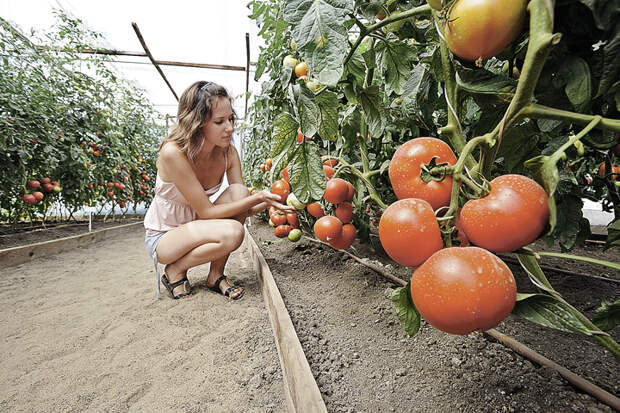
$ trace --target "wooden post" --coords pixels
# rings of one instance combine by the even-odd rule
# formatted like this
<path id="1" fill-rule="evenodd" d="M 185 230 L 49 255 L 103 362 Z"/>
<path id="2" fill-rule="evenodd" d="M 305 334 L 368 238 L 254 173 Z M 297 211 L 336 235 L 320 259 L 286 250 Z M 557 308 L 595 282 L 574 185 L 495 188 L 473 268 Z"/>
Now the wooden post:
<path id="1" fill-rule="evenodd" d="M 136 23 L 132 21 L 132 26 L 145 52 L 169 88 L 178 102 L 179 99 L 175 91 L 169 82 L 161 69 L 153 57 L 148 48 L 144 40 Z"/>
<path id="2" fill-rule="evenodd" d="M 246 81 L 245 98 L 245 102 L 244 119 L 247 118 L 248 97 L 249 91 L 249 84 L 250 62 L 250 52 L 249 33 L 245 33 L 246 45 L 246 65 L 245 69 L 246 73 Z"/>

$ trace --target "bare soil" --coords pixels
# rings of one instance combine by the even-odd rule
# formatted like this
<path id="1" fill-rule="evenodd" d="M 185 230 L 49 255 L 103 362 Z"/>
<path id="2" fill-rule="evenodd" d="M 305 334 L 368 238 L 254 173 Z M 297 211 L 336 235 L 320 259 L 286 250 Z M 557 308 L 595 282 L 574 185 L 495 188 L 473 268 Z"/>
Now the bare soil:
<path id="1" fill-rule="evenodd" d="M 273 272 L 324 398 L 329 412 L 413 412 L 436 413 L 465 412 L 613 412 L 611 408 L 574 388 L 556 372 L 531 362 L 484 334 L 458 336 L 442 333 L 424 322 L 419 333 L 411 339 L 402 329 L 390 298 L 395 286 L 373 271 L 340 252 L 305 239 L 297 243 L 277 239 L 268 225 L 252 219 L 251 232 Z M 591 339 L 542 327 L 510 315 L 496 330 L 516 339 L 616 396 L 620 395 L 620 364 L 611 354 Z M 619 284 L 585 277 L 546 272 L 550 282 L 569 302 L 590 317 L 603 300 L 612 301 L 620 297 Z M 410 270 L 391 261 L 384 253 L 356 245 L 357 253 L 405 280 L 411 276 Z M 620 278 L 620 274 L 607 268 L 576 261 L 563 262 L 564 267 L 578 273 Z M 619 249 L 604 251 L 601 245 L 588 245 L 573 254 L 598 257 L 620 263 Z M 534 290 L 524 271 L 517 265 L 509 263 L 521 293 Z M 559 265 L 558 260 L 544 259 L 543 265 Z M 617 342 L 620 337 L 620 327 L 610 333 Z M 549 249 L 541 243 L 536 249 Z"/>
<path id="2" fill-rule="evenodd" d="M 273 335 L 256 276 L 245 244 L 231 256 L 226 269 L 231 278 L 242 283 L 246 289 L 245 297 L 236 303 L 205 288 L 208 266 L 194 268 L 187 274 L 195 294 L 182 300 L 172 300 L 162 286 L 162 300 L 156 299 L 153 263 L 144 246 L 144 230 L 137 226 L 135 230 L 100 242 L 12 267 L 0 266 L 0 393 L 0 412 L 251 412 L 285 412 L 283 382 Z M 37 232 L 36 242 L 53 235 L 54 229 Z M 14 243 L 30 241 L 32 234 L 13 236 Z"/>

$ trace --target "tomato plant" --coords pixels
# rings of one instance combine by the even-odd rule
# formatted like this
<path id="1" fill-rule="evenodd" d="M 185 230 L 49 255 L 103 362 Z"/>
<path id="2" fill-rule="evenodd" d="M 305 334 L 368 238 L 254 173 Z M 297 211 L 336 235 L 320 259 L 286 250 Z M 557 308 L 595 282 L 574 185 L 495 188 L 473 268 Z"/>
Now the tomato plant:
<path id="1" fill-rule="evenodd" d="M 413 272 L 410 285 L 412 300 L 424 319 L 439 330 L 453 334 L 467 334 L 475 330 L 483 331 L 497 326 L 514 308 L 516 297 L 516 283 L 512 273 L 506 264 L 496 256 L 482 248 L 472 247 L 442 249 L 435 253 L 425 262 Z"/>
<path id="2" fill-rule="evenodd" d="M 259 22 L 266 45 L 257 61 L 255 79 L 263 78 L 262 93 L 255 95 L 243 126 L 245 154 L 244 177 L 256 187 L 270 186 L 285 167 L 290 174 L 290 190 L 307 208 L 300 221 L 316 226 L 324 213 L 335 214 L 342 202 L 351 202 L 357 239 L 367 244 L 378 234 L 386 251 L 404 265 L 420 265 L 435 251 L 470 242 L 509 252 L 542 236 L 566 251 L 584 242 L 590 233 L 590 224 L 583 215 L 583 198 L 597 201 L 615 217 L 608 227 L 607 247 L 620 246 L 620 194 L 611 174 L 597 175 L 601 163 L 609 170 L 617 163 L 615 151 L 620 130 L 620 67 L 614 63 L 619 51 L 620 10 L 606 8 L 604 0 L 578 2 L 528 1 L 526 20 L 524 0 L 505 4 L 488 0 L 458 0 L 451 2 L 410 0 L 324 2 L 320 0 L 251 0 L 251 17 Z M 577 325 L 620 357 L 620 346 L 555 293 L 533 255 L 521 250 L 514 254 L 529 266 L 546 288 L 545 293 L 527 299 L 552 313 L 562 306 Z M 532 205 L 524 194 L 522 206 L 512 211 L 509 203 L 485 220 L 482 216 L 484 200 L 489 201 L 501 175 L 520 175 L 537 182 L 538 203 Z M 465 222 L 475 216 L 486 224 L 507 223 L 518 216 L 522 225 L 512 224 L 490 244 Z M 404 231 L 409 221 L 402 217 L 402 226 L 387 224 L 401 220 L 396 207 L 412 202 L 423 206 L 425 234 L 418 234 L 420 226 Z M 309 66 L 311 78 L 306 81 L 281 64 L 286 55 L 294 55 Z M 260 174 L 257 168 L 266 157 L 274 160 L 270 173 Z M 416 312 L 411 300 L 399 300 L 399 312 Z M 413 260 L 418 248 L 411 249 L 411 244 L 430 249 Z M 516 304 L 514 313 L 527 318 L 529 314 Z M 403 216 L 418 214 L 416 208 L 403 208 Z M 328 239 L 323 227 L 316 235 Z M 547 325 L 562 327 L 547 318 Z"/>

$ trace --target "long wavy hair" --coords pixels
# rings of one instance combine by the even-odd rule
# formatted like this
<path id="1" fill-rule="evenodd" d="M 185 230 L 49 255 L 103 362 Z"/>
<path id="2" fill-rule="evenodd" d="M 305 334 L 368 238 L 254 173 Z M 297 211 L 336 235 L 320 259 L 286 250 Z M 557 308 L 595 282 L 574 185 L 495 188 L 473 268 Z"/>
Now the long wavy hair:
<path id="1" fill-rule="evenodd" d="M 230 100 L 232 108 L 232 98 L 224 87 L 212 82 L 204 81 L 197 81 L 188 87 L 182 94 L 179 101 L 177 117 L 177 122 L 173 127 L 170 133 L 161 143 L 160 150 L 166 142 L 176 142 L 181 149 L 192 163 L 197 163 L 200 152 L 204 143 L 202 129 L 205 123 L 211 119 L 213 109 L 219 98 L 226 98 Z M 233 114 L 236 120 L 236 114 L 233 108 Z"/>

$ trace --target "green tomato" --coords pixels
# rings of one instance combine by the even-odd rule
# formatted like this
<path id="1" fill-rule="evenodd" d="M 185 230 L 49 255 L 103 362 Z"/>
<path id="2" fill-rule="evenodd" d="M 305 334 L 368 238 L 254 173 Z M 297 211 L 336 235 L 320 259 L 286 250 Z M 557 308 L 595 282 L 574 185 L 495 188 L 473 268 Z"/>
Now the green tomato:
<path id="1" fill-rule="evenodd" d="M 296 43 L 294 39 L 291 39 L 290 45 L 292 50 L 295 51 L 296 51 Z"/>
<path id="2" fill-rule="evenodd" d="M 291 55 L 287 55 L 283 60 L 283 67 L 291 66 L 294 67 L 298 64 L 298 60 L 296 59 Z"/>
<path id="3" fill-rule="evenodd" d="M 57 193 L 60 192 L 61 192 L 62 188 L 58 186 L 54 186 L 53 189 L 53 191 Z"/>
<path id="4" fill-rule="evenodd" d="M 427 0 L 427 2 L 433 9 L 437 10 L 441 10 L 442 8 L 442 0 Z"/>
<path id="5" fill-rule="evenodd" d="M 302 210 L 304 209 L 306 205 L 300 202 L 292 192 L 288 195 L 286 202 L 287 205 L 292 207 L 296 209 L 297 210 Z"/>
<path id="6" fill-rule="evenodd" d="M 288 239 L 292 242 L 296 242 L 300 240 L 302 233 L 300 229 L 293 229 L 289 232 Z"/>
<path id="7" fill-rule="evenodd" d="M 306 84 L 309 90 L 315 93 L 321 89 L 323 85 L 316 79 L 312 78 Z"/>

